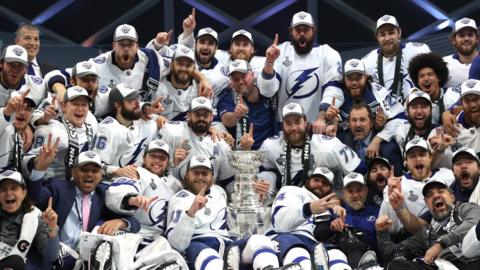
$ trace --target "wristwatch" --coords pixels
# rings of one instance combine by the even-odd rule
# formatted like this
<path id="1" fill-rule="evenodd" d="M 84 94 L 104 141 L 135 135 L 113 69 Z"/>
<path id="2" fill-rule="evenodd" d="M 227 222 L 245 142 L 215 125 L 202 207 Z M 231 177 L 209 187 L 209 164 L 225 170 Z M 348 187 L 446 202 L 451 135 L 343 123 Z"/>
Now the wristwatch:
<path id="1" fill-rule="evenodd" d="M 439 237 L 435 242 L 439 244 L 442 248 L 443 249 L 447 248 L 446 247 L 445 243 L 441 240 L 443 239 Z"/>

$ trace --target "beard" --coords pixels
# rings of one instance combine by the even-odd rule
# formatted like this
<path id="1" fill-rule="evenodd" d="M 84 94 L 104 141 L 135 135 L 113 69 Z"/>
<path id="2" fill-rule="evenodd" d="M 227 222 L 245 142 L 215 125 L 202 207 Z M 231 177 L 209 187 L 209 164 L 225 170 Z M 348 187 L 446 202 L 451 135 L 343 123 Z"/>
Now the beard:
<path id="1" fill-rule="evenodd" d="M 424 130 L 428 129 L 429 126 L 430 128 L 432 121 L 432 117 L 431 115 L 427 117 L 426 117 L 423 125 L 419 127 L 420 126 L 417 126 L 414 119 L 410 117 L 408 117 L 408 121 L 412 127 L 413 127 L 417 130 Z"/>
<path id="2" fill-rule="evenodd" d="M 195 51 L 195 58 L 197 62 L 203 65 L 207 65 L 207 64 L 211 63 L 212 59 L 213 59 L 214 55 L 213 53 L 210 53 L 209 57 L 206 59 L 201 55 L 197 52 L 199 51 Z"/>
<path id="3" fill-rule="evenodd" d="M 352 209 L 356 211 L 363 209 L 365 207 L 366 199 L 367 198 L 355 201 L 347 201 L 347 205 Z"/>
<path id="4" fill-rule="evenodd" d="M 388 180 L 386 176 L 380 174 L 376 177 L 375 182 L 375 184 L 376 188 L 380 191 L 384 191 L 382 190 L 386 187 Z"/>
<path id="5" fill-rule="evenodd" d="M 191 74 L 187 75 L 187 78 L 185 79 L 180 76 L 177 72 L 172 72 L 172 76 L 173 76 L 175 81 L 181 84 L 188 84 L 190 81 L 192 77 L 192 75 Z"/>
<path id="6" fill-rule="evenodd" d="M 188 126 L 197 134 L 204 134 L 208 132 L 211 123 L 208 122 L 203 120 L 199 120 L 195 122 L 194 122 L 191 120 L 188 121 Z"/>
<path id="7" fill-rule="evenodd" d="M 458 44 L 454 46 L 460 55 L 466 55 L 464 56 L 472 55 L 475 51 L 478 45 L 478 42 L 474 42 L 473 44 L 466 48 L 463 48 L 465 47 L 459 44 Z"/>
<path id="8" fill-rule="evenodd" d="M 453 204 L 447 204 L 445 201 L 447 208 L 447 209 L 440 212 L 434 211 L 436 210 L 431 211 L 432 216 L 436 221 L 440 221 L 446 219 L 444 218 L 448 218 L 453 210 Z"/>
<path id="9" fill-rule="evenodd" d="M 286 141 L 287 141 L 291 144 L 296 145 L 300 145 L 304 143 L 306 136 L 306 131 L 304 130 L 299 130 L 299 131 L 287 133 L 284 131 Z"/>
<path id="10" fill-rule="evenodd" d="M 142 115 L 142 113 L 140 110 L 132 111 L 126 110 L 125 107 L 122 106 L 120 113 L 121 113 L 122 117 L 128 120 L 133 121 L 140 119 Z"/>
<path id="11" fill-rule="evenodd" d="M 308 40 L 304 37 L 301 37 L 297 40 L 292 39 L 292 43 L 297 54 L 301 55 L 305 55 L 309 53 L 312 50 L 313 46 L 313 37 L 312 39 L 307 41 Z M 301 46 L 300 43 L 305 43 L 305 46 Z"/>

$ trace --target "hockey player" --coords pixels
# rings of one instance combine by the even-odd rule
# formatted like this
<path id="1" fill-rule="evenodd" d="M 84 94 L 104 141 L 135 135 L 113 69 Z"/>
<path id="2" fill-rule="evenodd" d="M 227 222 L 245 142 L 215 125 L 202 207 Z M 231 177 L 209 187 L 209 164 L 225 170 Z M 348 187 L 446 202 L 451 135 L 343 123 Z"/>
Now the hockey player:
<path id="1" fill-rule="evenodd" d="M 212 110 L 213 110 L 211 100 L 203 97 L 198 97 L 192 100 L 188 114 L 188 122 L 170 122 L 166 124 L 160 129 L 159 134 L 160 138 L 165 141 L 174 152 L 174 155 L 170 157 L 170 172 L 180 180 L 184 179 L 189 159 L 195 155 L 205 155 L 212 159 L 215 183 L 225 188 L 229 191 L 233 188 L 234 170 L 229 164 L 227 155 L 231 148 L 222 140 L 215 140 L 211 135 L 209 131 L 213 119 Z"/>
<path id="2" fill-rule="evenodd" d="M 140 92 L 128 84 L 120 83 L 113 88 L 109 94 L 109 106 L 112 113 L 111 116 L 105 118 L 98 126 L 98 130 L 93 148 L 100 156 L 103 162 L 107 165 L 105 169 L 108 177 L 119 176 L 125 176 L 134 179 L 138 179 L 134 165 L 140 165 L 144 150 L 148 143 L 157 137 L 158 130 L 163 124 L 163 119 L 159 117 L 155 119 L 146 120 L 140 119 L 142 115 L 139 98 Z"/>
<path id="3" fill-rule="evenodd" d="M 289 185 L 301 186 L 305 182 L 308 175 L 315 167 L 321 166 L 326 167 L 337 173 L 345 175 L 355 170 L 361 170 L 366 172 L 366 166 L 358 157 L 352 149 L 342 143 L 338 138 L 329 136 L 316 134 L 311 137 L 307 134 L 307 125 L 306 116 L 300 104 L 296 103 L 288 103 L 282 109 L 282 121 L 283 134 L 265 140 L 260 149 L 265 152 L 263 163 L 258 178 L 270 183 L 269 195 L 273 197 L 282 186 Z"/>
<path id="4" fill-rule="evenodd" d="M 226 223 L 227 213 L 227 197 L 225 192 L 221 187 L 214 185 L 213 168 L 208 156 L 196 155 L 190 159 L 184 181 L 184 188 L 173 197 L 169 204 L 167 237 L 172 246 L 180 252 L 184 253 L 189 265 L 189 269 L 199 270 L 204 269 L 239 269 L 239 263 L 252 265 L 254 269 L 270 269 L 280 266 L 272 242 L 266 236 L 255 234 L 246 239 L 242 239 L 235 241 L 230 240 Z M 240 248 L 242 254 L 237 254 Z M 294 268 L 281 268 L 285 270 Z"/>
<path id="5" fill-rule="evenodd" d="M 162 239 L 166 231 L 168 208 L 168 204 L 170 200 L 182 187 L 181 183 L 174 177 L 166 174 L 168 163 L 170 150 L 167 144 L 161 140 L 156 139 L 150 142 L 144 153 L 142 167 L 135 168 L 139 176 L 138 180 L 131 180 L 123 177 L 117 178 L 107 190 L 106 195 L 106 204 L 108 208 L 117 213 L 125 215 L 132 215 L 140 222 L 141 228 L 139 232 L 143 239 L 140 247 L 147 250 L 155 248 L 154 246 L 166 241 L 166 239 Z M 136 256 L 135 265 L 146 265 L 144 256 Z M 159 259 L 163 256 L 161 254 L 149 254 L 159 257 Z M 177 257 L 182 257 L 179 253 Z"/>
<path id="6" fill-rule="evenodd" d="M 442 114 L 454 107 L 460 98 L 460 87 L 443 88 L 449 76 L 449 71 L 447 65 L 441 57 L 433 53 L 428 53 L 426 54 L 419 54 L 411 59 L 408 69 L 410 77 L 415 85 L 424 92 L 428 94 L 432 103 L 432 121 L 434 125 L 438 125 L 442 123 Z"/>
<path id="7" fill-rule="evenodd" d="M 170 72 L 166 78 L 160 81 L 159 86 L 157 91 L 153 92 L 152 97 L 153 101 L 161 98 L 164 109 L 162 115 L 167 119 L 173 121 L 185 121 L 189 106 L 193 98 L 199 96 L 197 83 L 193 79 L 193 74 L 195 70 L 195 63 L 194 52 L 188 48 L 182 45 L 178 45 L 173 55 Z"/>
<path id="8" fill-rule="evenodd" d="M 230 88 L 224 89 L 217 106 L 220 120 L 235 139 L 237 148 L 245 149 L 245 145 L 239 145 L 250 131 L 250 124 L 257 131 L 253 133 L 254 144 L 250 147 L 255 150 L 259 148 L 264 140 L 276 134 L 275 126 L 276 124 L 276 113 L 273 108 L 271 99 L 267 98 L 260 94 L 259 86 L 255 84 L 254 75 L 250 65 L 246 60 L 237 59 L 230 64 L 229 68 Z"/>
<path id="9" fill-rule="evenodd" d="M 63 115 L 58 119 L 51 119 L 48 124 L 39 126 L 35 131 L 34 136 L 34 144 L 33 148 L 28 154 L 23 161 L 23 166 L 29 174 L 37 161 L 40 148 L 45 144 L 49 134 L 53 134 L 54 140 L 60 138 L 59 152 L 55 160 L 48 169 L 46 173 L 46 178 L 53 178 L 70 180 L 70 172 L 73 167 L 75 158 L 82 152 L 89 150 L 93 145 L 98 123 L 96 121 L 92 122 L 87 122 L 86 120 L 89 113 L 89 107 L 92 100 L 84 88 L 77 86 L 73 86 L 68 89 L 64 96 L 62 112 L 63 110 Z"/>
<path id="10" fill-rule="evenodd" d="M 352 269 L 348 266 L 347 259 L 343 253 L 336 249 L 329 250 L 327 255 L 323 245 L 318 242 L 314 237 L 314 230 L 317 223 L 321 220 L 331 220 L 333 215 L 344 213 L 344 209 L 339 206 L 340 202 L 331 189 L 334 176 L 332 172 L 326 167 L 317 167 L 305 182 L 303 187 L 289 186 L 282 187 L 278 193 L 272 205 L 271 223 L 271 227 L 266 233 L 274 242 L 277 245 L 278 255 L 281 261 L 285 264 L 296 262 L 305 270 L 326 268 L 328 264 L 329 269 Z"/>
<path id="11" fill-rule="evenodd" d="M 470 260 L 462 255 L 462 240 L 467 234 L 470 228 L 474 227 L 480 218 L 480 207 L 476 204 L 456 202 L 455 198 L 448 186 L 450 186 L 441 178 L 437 178 L 429 181 L 425 184 L 421 191 L 424 198 L 424 203 L 433 217 L 429 225 L 412 236 L 396 245 L 390 238 L 388 231 L 392 224 L 391 216 L 384 216 L 380 215 L 376 222 L 377 237 L 380 251 L 388 262 L 392 257 L 397 257 L 388 265 L 387 269 L 473 269 L 478 269 L 478 263 L 472 265 Z"/>
<path id="12" fill-rule="evenodd" d="M 45 98 L 47 93 L 45 88 L 43 79 L 42 78 L 26 74 L 28 62 L 27 52 L 23 47 L 16 45 L 11 45 L 4 48 L 1 56 L 0 63 L 0 107 L 4 107 L 9 99 L 12 92 L 17 91 L 23 92 L 28 89 L 30 89 L 30 95 L 36 104 L 39 104 L 41 100 Z"/>
<path id="13" fill-rule="evenodd" d="M 410 215 L 418 217 L 427 211 L 425 203 L 423 199 L 422 188 L 429 179 L 443 179 L 449 186 L 454 180 L 454 176 L 452 171 L 446 168 L 434 169 L 431 168 L 432 156 L 428 143 L 423 138 L 415 138 L 407 143 L 405 150 L 405 161 L 408 172 L 401 177 L 395 177 L 391 169 L 388 181 L 388 186 L 384 191 L 384 199 L 381 207 L 379 216 L 387 215 L 393 220 L 393 224 L 389 231 L 401 239 L 406 230 L 400 231 L 404 227 L 408 232 L 413 233 L 408 226 Z"/>
<path id="14" fill-rule="evenodd" d="M 449 75 L 448 80 L 445 85 L 446 88 L 458 86 L 469 78 L 469 70 L 474 59 L 478 54 L 478 29 L 475 20 L 465 17 L 456 21 L 450 39 L 453 46 L 456 52 L 453 54 L 443 57 L 443 59 L 448 65 Z"/>
<path id="15" fill-rule="evenodd" d="M 387 181 L 390 175 L 390 171 L 392 170 L 391 165 L 388 159 L 383 157 L 377 157 L 368 162 L 368 172 L 365 178 L 367 183 L 368 191 L 367 199 L 367 203 L 380 207 L 383 201 L 383 191 L 387 185 Z"/>
<path id="16" fill-rule="evenodd" d="M 274 62 L 268 62 L 269 65 L 273 66 L 277 76 L 262 73 L 258 80 L 259 85 L 269 80 L 276 80 L 280 87 L 274 88 L 274 91 L 264 91 L 260 88 L 261 94 L 267 97 L 271 97 L 276 94 L 278 98 L 278 108 L 282 108 L 287 104 L 291 102 L 299 103 L 305 110 L 306 118 L 308 122 L 313 123 L 313 127 L 312 131 L 315 133 L 325 133 L 325 120 L 317 118 L 319 111 L 318 105 L 322 100 L 322 96 L 323 92 L 331 88 L 337 87 L 337 82 L 341 80 L 342 64 L 339 53 L 327 45 L 314 45 L 315 34 L 317 30 L 311 14 L 302 11 L 293 15 L 289 30 L 291 42 L 285 42 L 279 45 L 280 55 L 279 59 Z M 278 109 L 278 122 L 282 119 L 281 111 Z"/>
<path id="17" fill-rule="evenodd" d="M 381 48 L 373 50 L 362 59 L 366 68 L 367 74 L 373 77 L 374 81 L 391 91 L 391 95 L 395 97 L 401 104 L 409 93 L 409 91 L 414 85 L 409 77 L 407 68 L 411 58 L 418 54 L 431 52 L 429 48 L 426 44 L 413 42 L 403 43 L 401 41 L 402 31 L 395 17 L 390 15 L 384 15 L 377 20 L 376 33 L 376 38 Z"/>
<path id="18" fill-rule="evenodd" d="M 31 90 L 28 90 L 22 93 L 14 92 L 8 101 L 6 107 L 0 108 L 0 142 L 2 142 L 2 146 L 0 156 L 0 170 L 4 170 L 8 168 L 21 171 L 21 162 L 23 158 L 23 153 L 29 150 L 32 143 L 33 137 L 29 138 L 25 136 L 25 130 L 28 126 L 33 110 L 37 106 L 29 94 Z"/>
<path id="19" fill-rule="evenodd" d="M 375 127 L 379 132 L 370 140 L 366 153 L 369 159 L 379 155 L 380 144 L 384 141 L 389 142 L 394 135 L 398 126 L 402 123 L 401 119 L 405 117 L 403 106 L 392 97 L 387 89 L 376 83 L 370 82 L 363 63 L 357 59 L 350 59 L 345 63 L 344 70 L 344 84 L 339 88 L 329 88 L 324 91 L 324 100 L 320 106 L 321 111 L 318 117 L 331 121 L 338 116 L 342 122 L 348 121 L 352 106 L 356 103 L 362 102 L 369 105 L 372 115 L 375 120 Z M 325 100 L 331 100 L 331 105 Z"/>
<path id="20" fill-rule="evenodd" d="M 53 91 L 52 88 L 67 88 L 73 85 L 77 85 L 86 89 L 88 93 L 94 102 L 92 105 L 91 112 L 98 118 L 102 118 L 109 114 L 108 97 L 111 89 L 106 86 L 100 86 L 99 81 L 99 76 L 96 65 L 92 62 L 88 61 L 77 62 L 74 67 L 61 70 L 55 70 L 49 73 L 45 76 L 46 86 L 49 91 Z M 58 110 L 58 104 L 52 104 L 50 97 L 40 105 L 38 109 L 43 109 L 47 114 L 47 119 L 41 119 L 39 125 L 50 117 L 55 114 L 55 110 Z M 53 107 L 48 108 L 49 105 Z"/>

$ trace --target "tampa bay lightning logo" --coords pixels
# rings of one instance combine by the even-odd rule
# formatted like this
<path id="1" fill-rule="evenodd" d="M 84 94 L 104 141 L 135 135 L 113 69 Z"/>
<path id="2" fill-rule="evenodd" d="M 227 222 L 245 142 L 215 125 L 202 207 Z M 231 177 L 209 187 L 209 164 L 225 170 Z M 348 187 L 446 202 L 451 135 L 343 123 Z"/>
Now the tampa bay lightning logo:
<path id="1" fill-rule="evenodd" d="M 149 213 L 149 218 L 153 225 L 155 226 L 162 231 L 164 232 L 167 219 L 168 203 L 166 200 L 160 199 L 158 200 L 157 200 L 151 205 Z"/>
<path id="2" fill-rule="evenodd" d="M 191 53 L 191 50 L 185 47 L 183 47 L 179 50 L 184 54 L 188 54 Z"/>
<path id="3" fill-rule="evenodd" d="M 105 86 L 100 86 L 98 90 L 98 92 L 103 93 L 107 93 L 108 92 L 108 88 Z"/>
<path id="4" fill-rule="evenodd" d="M 350 61 L 349 63 L 351 67 L 356 68 L 359 66 L 359 61 Z"/>
<path id="5" fill-rule="evenodd" d="M 288 98 L 292 97 L 295 99 L 301 99 L 309 97 L 313 95 L 319 89 L 320 81 L 318 76 L 315 72 L 317 69 L 317 67 L 313 68 L 304 70 L 300 70 L 290 73 L 287 78 L 286 85 L 286 90 Z"/>
<path id="6" fill-rule="evenodd" d="M 329 168 L 324 167 L 322 167 L 321 166 L 320 171 L 322 174 L 328 174 L 332 172 L 328 169 Z"/>
<path id="7" fill-rule="evenodd" d="M 235 68 L 239 66 L 240 65 L 240 61 L 235 60 L 231 65 L 233 66 L 231 67 L 235 67 Z"/>
<path id="8" fill-rule="evenodd" d="M 304 20 L 305 19 L 307 15 L 304 13 L 300 13 L 299 15 L 298 13 L 298 17 L 300 20 Z"/>
<path id="9" fill-rule="evenodd" d="M 82 67 L 89 70 L 93 67 L 91 63 L 87 62 L 83 62 L 82 65 Z"/>

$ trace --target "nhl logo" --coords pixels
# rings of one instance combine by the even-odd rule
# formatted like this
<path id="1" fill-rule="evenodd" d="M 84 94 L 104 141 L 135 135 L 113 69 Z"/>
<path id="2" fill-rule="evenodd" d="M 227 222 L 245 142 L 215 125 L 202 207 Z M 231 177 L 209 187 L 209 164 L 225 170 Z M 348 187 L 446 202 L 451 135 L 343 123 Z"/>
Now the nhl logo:
<path id="1" fill-rule="evenodd" d="M 131 28 L 129 26 L 125 25 L 120 29 L 124 34 L 128 34 L 130 32 Z"/>
<path id="2" fill-rule="evenodd" d="M 357 178 L 358 177 L 358 173 L 355 173 L 353 172 L 349 174 L 348 177 L 352 179 Z"/>
<path id="3" fill-rule="evenodd" d="M 213 32 L 213 29 L 209 28 L 207 28 L 206 27 L 205 32 L 210 34 L 211 33 Z"/>
<path id="4" fill-rule="evenodd" d="M 203 163 L 206 161 L 206 158 L 202 156 L 197 156 L 196 159 L 198 162 Z"/>
<path id="5" fill-rule="evenodd" d="M 87 69 L 91 69 L 92 68 L 92 64 L 87 62 L 84 62 L 82 65 L 83 68 Z"/>
<path id="6" fill-rule="evenodd" d="M 386 21 L 385 22 L 390 20 L 391 16 L 387 15 L 384 15 L 381 19 L 382 21 Z"/>
<path id="7" fill-rule="evenodd" d="M 167 105 L 171 104 L 173 102 L 171 98 L 170 99 L 170 95 L 168 95 L 166 99 L 163 100 L 163 103 Z"/>
<path id="8" fill-rule="evenodd" d="M 304 20 L 305 19 L 307 15 L 304 13 L 300 13 L 302 14 L 298 14 L 298 18 L 301 20 Z"/>
<path id="9" fill-rule="evenodd" d="M 12 50 L 15 55 L 17 56 L 21 56 L 23 53 L 23 49 L 19 47 L 14 47 Z"/>
<path id="10" fill-rule="evenodd" d="M 190 49 L 189 49 L 185 47 L 183 48 L 181 48 L 181 52 L 185 54 L 189 54 L 191 52 Z"/>
<path id="11" fill-rule="evenodd" d="M 197 101 L 199 104 L 205 104 L 206 100 L 205 98 L 198 98 Z"/>
<path id="12" fill-rule="evenodd" d="M 166 144 L 164 142 L 160 141 L 156 141 L 156 145 L 160 147 L 162 147 Z"/>
<path id="13" fill-rule="evenodd" d="M 351 61 L 350 64 L 351 67 L 356 68 L 359 66 L 359 62 L 357 61 Z"/>
<path id="14" fill-rule="evenodd" d="M 87 157 L 92 159 L 96 157 L 96 153 L 91 151 L 87 151 L 86 153 L 85 151 L 85 156 L 87 156 Z"/>
<path id="15" fill-rule="evenodd" d="M 420 139 L 419 138 L 415 138 L 411 140 L 410 143 L 416 145 L 414 144 L 418 144 L 420 141 Z"/>
<path id="16" fill-rule="evenodd" d="M 468 18 L 464 18 L 461 20 L 460 21 L 461 24 L 465 24 L 465 25 L 469 24 L 471 20 Z"/>
<path id="17" fill-rule="evenodd" d="M 321 168 L 320 171 L 322 174 L 326 174 L 330 173 L 330 170 L 326 168 Z"/>
<path id="18" fill-rule="evenodd" d="M 470 88 L 474 88 L 476 86 L 477 82 L 473 80 L 469 80 L 465 83 L 466 87 Z"/>
<path id="19" fill-rule="evenodd" d="M 234 61 L 232 64 L 232 66 L 236 68 L 237 67 L 240 65 L 240 61 Z"/>

